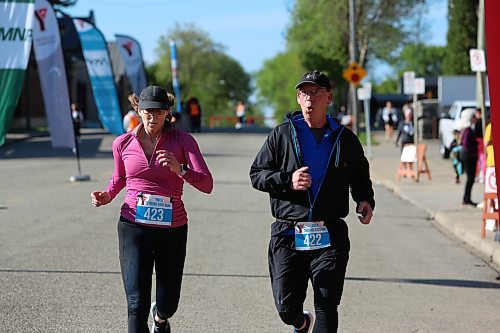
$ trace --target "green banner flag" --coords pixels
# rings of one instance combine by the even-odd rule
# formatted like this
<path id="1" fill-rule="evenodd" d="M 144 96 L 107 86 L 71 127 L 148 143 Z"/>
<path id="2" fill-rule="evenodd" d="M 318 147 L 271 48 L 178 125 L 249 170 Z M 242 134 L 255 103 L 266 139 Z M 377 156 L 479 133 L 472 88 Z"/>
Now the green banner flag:
<path id="1" fill-rule="evenodd" d="M 5 137 L 12 121 L 22 87 L 31 49 L 32 37 L 32 26 L 34 14 L 34 0 L 6 0 L 4 1 L 0 0 L 0 147 L 5 143 Z"/>

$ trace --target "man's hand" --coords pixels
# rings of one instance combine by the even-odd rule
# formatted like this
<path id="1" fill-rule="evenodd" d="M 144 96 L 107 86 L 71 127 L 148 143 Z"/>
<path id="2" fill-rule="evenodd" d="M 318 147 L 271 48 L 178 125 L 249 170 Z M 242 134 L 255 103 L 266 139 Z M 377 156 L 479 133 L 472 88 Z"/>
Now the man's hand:
<path id="1" fill-rule="evenodd" d="M 361 202 L 360 202 L 357 209 L 357 213 L 362 215 L 358 216 L 358 220 L 359 219 L 361 223 L 366 225 L 370 223 L 373 215 L 373 213 L 372 209 L 370 205 L 367 201 L 363 201 Z"/>
<path id="2" fill-rule="evenodd" d="M 308 189 L 311 185 L 312 183 L 312 179 L 310 175 L 306 172 L 310 169 L 306 166 L 295 171 L 292 175 L 292 182 L 291 187 L 293 190 L 304 191 Z"/>

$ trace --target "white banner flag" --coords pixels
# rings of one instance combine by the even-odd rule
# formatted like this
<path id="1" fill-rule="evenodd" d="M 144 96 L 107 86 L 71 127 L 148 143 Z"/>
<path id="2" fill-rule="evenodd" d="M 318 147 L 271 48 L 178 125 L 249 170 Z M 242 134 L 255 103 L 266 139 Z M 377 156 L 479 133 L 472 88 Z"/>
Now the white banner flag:
<path id="1" fill-rule="evenodd" d="M 33 26 L 33 34 L 34 48 L 44 101 L 53 147 L 66 147 L 71 148 L 75 146 L 75 140 L 72 121 L 68 88 L 59 30 L 57 19 L 53 10 L 49 2 L 45 0 L 35 0 L 35 18 Z"/>
<path id="2" fill-rule="evenodd" d="M 146 79 L 146 75 L 143 64 L 142 54 L 141 50 L 140 45 L 136 40 L 128 36 L 115 34 L 116 42 L 121 56 L 124 62 L 125 66 L 125 70 L 128 78 L 132 86 L 132 89 L 137 96 L 139 96 L 142 89 L 146 87 L 147 84 Z"/>

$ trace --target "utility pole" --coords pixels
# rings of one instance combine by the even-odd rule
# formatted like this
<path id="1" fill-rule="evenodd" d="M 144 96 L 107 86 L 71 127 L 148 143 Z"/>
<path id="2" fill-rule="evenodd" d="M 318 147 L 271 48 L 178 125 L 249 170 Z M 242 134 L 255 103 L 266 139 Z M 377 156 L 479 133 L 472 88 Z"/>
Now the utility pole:
<path id="1" fill-rule="evenodd" d="M 349 59 L 350 63 L 356 62 L 356 51 L 355 28 L 355 0 L 349 0 Z M 350 82 L 349 89 L 349 100 L 351 109 L 353 132 L 358 135 L 358 116 L 357 103 L 356 88 L 354 84 Z"/>
<path id="2" fill-rule="evenodd" d="M 483 133 L 484 135 L 485 129 L 486 116 L 485 107 L 484 88 L 485 76 L 485 72 L 477 71 L 476 74 L 476 104 L 481 110 L 482 120 L 481 124 Z M 484 11 L 484 0 L 479 0 L 478 13 L 477 41 L 477 49 L 484 51 L 485 39 L 485 34 Z"/>

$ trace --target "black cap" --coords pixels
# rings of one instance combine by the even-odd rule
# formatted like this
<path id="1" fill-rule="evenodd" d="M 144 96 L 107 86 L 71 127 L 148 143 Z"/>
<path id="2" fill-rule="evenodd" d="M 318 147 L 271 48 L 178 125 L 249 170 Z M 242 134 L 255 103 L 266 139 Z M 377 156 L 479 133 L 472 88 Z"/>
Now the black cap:
<path id="1" fill-rule="evenodd" d="M 139 101 L 139 108 L 143 110 L 146 109 L 167 109 L 171 106 L 166 90 L 158 86 L 149 86 L 144 88 L 140 94 Z"/>
<path id="2" fill-rule="evenodd" d="M 323 73 L 317 70 L 315 70 L 304 74 L 302 78 L 300 80 L 295 87 L 295 89 L 299 88 L 302 84 L 309 83 L 314 84 L 318 86 L 327 90 L 331 90 L 332 89 L 332 85 L 328 77 Z"/>

